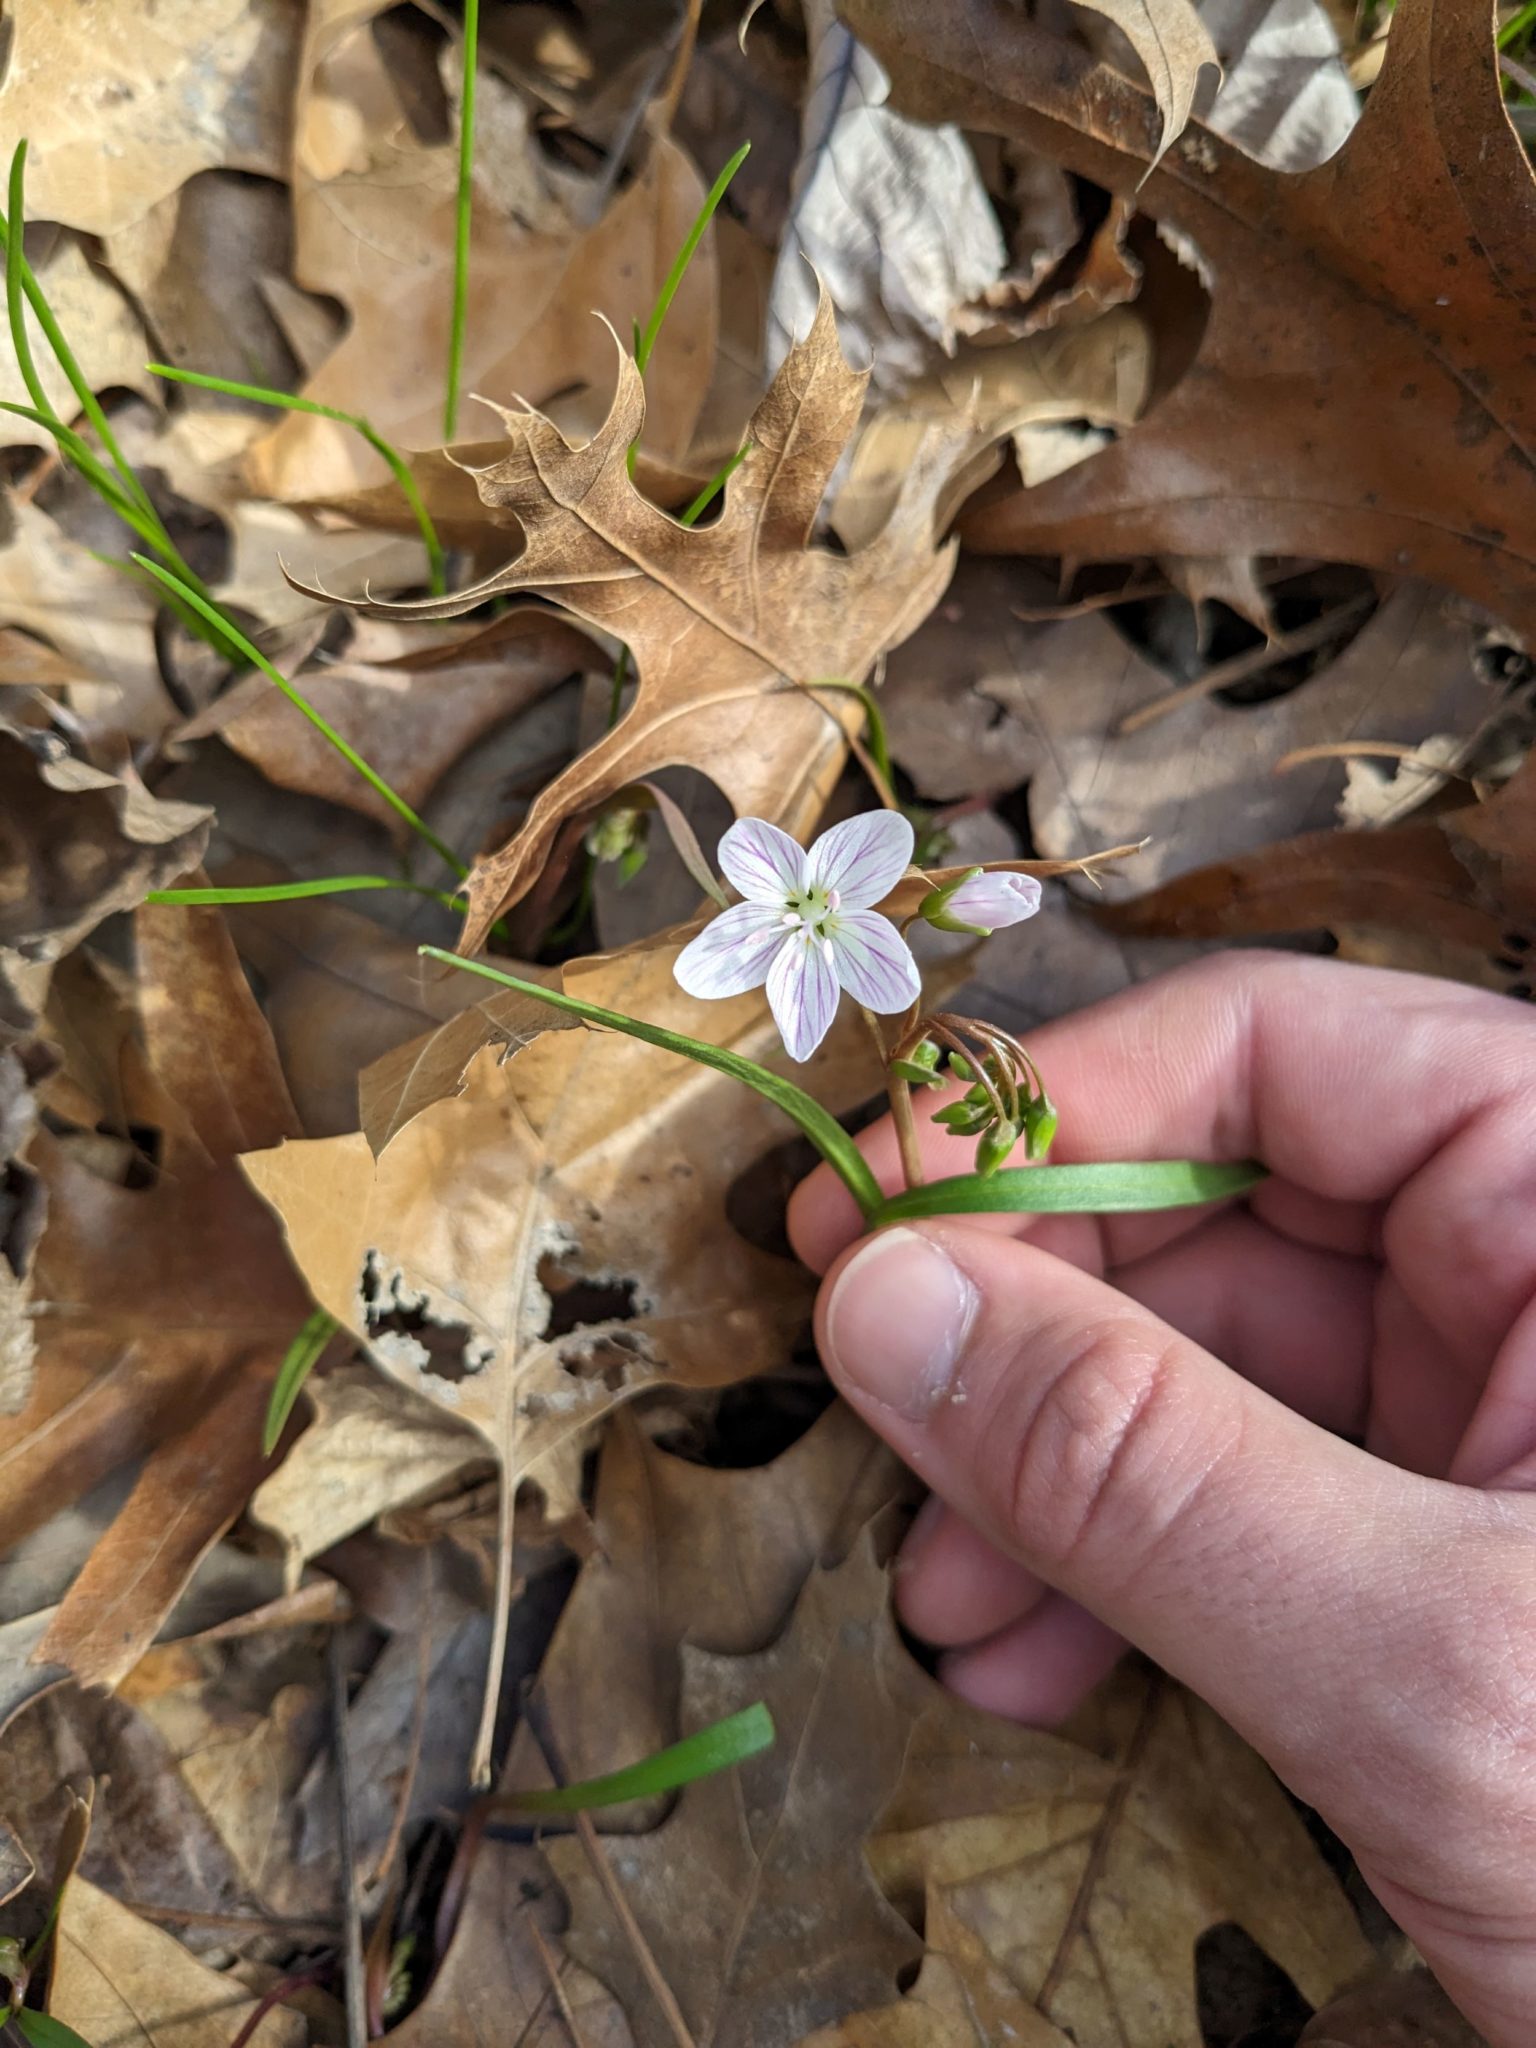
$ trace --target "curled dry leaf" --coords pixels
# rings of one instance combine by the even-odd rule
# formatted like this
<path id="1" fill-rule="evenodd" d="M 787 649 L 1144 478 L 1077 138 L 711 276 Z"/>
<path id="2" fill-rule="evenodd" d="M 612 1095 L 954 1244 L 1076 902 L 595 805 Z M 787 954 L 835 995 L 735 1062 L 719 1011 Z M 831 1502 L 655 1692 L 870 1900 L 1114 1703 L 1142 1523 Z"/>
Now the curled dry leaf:
<path id="1" fill-rule="evenodd" d="M 360 607 L 398 620 L 451 617 L 509 591 L 537 592 L 628 642 L 638 671 L 636 699 L 617 725 L 541 791 L 517 837 L 476 866 L 467 885 L 471 906 L 460 950 L 475 951 L 499 912 L 533 886 L 565 821 L 669 764 L 693 765 L 719 784 L 739 814 L 763 815 L 802 835 L 820 812 L 845 755 L 846 732 L 863 714 L 846 690 L 817 697 L 804 686 L 825 678 L 861 683 L 881 654 L 905 638 L 938 600 L 953 566 L 953 547 L 934 547 L 935 511 L 970 426 L 936 428 L 916 451 L 892 517 L 876 538 L 851 558 L 806 545 L 819 505 L 860 410 L 867 377 L 850 370 L 840 353 L 830 302 L 823 296 L 811 332 L 788 356 L 746 430 L 754 451 L 727 485 L 717 522 L 690 531 L 641 497 L 626 474 L 626 451 L 642 431 L 646 396 L 632 359 L 621 354 L 618 392 L 606 423 L 588 444 L 577 449 L 541 414 L 506 415 L 513 452 L 475 479 L 487 505 L 512 510 L 528 534 L 525 552 L 507 568 L 448 599 Z"/>
<path id="2" fill-rule="evenodd" d="M 58 221 L 91 234 L 106 235 L 138 219 L 198 171 L 218 165 L 279 178 L 286 170 L 282 148 L 300 11 L 296 0 L 161 0 L 150 16 L 138 0 L 103 0 L 86 11 L 56 6 L 53 0 L 13 0 L 6 23 L 12 38 L 0 106 L 7 136 L 30 139 L 29 218 Z"/>
<path id="3" fill-rule="evenodd" d="M 1465 979 L 1530 1000 L 1536 981 L 1536 766 L 1534 760 L 1486 802 L 1375 830 L 1313 832 L 1181 875 L 1150 893 L 1101 912 L 1110 929 L 1120 934 L 1196 938 L 1251 938 L 1326 929 L 1349 958 Z"/>
<path id="4" fill-rule="evenodd" d="M 1201 14 L 1191 0 L 1079 0 L 1081 4 L 1112 23 L 1125 37 L 1145 68 L 1162 121 L 1153 163 L 1157 162 L 1188 125 L 1204 72 L 1210 71 L 1219 79 L 1221 68 L 1219 53 Z"/>
<path id="5" fill-rule="evenodd" d="M 253 2012 L 255 2002 L 237 1979 L 204 1967 L 173 1935 L 140 1918 L 108 1894 L 76 1876 L 67 1886 L 57 1931 L 48 2008 L 51 2015 L 97 2048 L 226 2048 Z M 279 2006 L 267 2014 L 248 2038 L 254 2048 L 303 2048 L 309 2033 L 301 2014 Z"/>
<path id="6" fill-rule="evenodd" d="M 771 368 L 778 365 L 814 317 L 820 289 L 831 297 L 848 354 L 870 363 L 876 388 L 887 392 L 928 371 L 936 356 L 953 351 L 957 311 L 997 282 L 1006 260 L 1002 235 L 968 144 L 957 126 L 925 126 L 886 106 L 890 82 L 878 61 L 837 18 L 832 0 L 809 0 L 805 15 L 811 67 L 802 109 L 802 144 L 767 306 L 767 353 Z"/>
<path id="7" fill-rule="evenodd" d="M 1378 1970 L 1363 1984 L 1348 1991 L 1312 2017 L 1300 2037 L 1298 2048 L 1485 2048 L 1482 2038 L 1457 2012 L 1428 1971 L 1421 1965 L 1404 1971 Z"/>
<path id="8" fill-rule="evenodd" d="M 1323 2003 L 1368 1965 L 1370 1954 L 1346 1895 L 1330 1876 L 1299 1817 L 1266 1765 L 1204 1705 L 1157 1674 L 1135 1669 L 1096 1693 L 1068 1731 L 1079 1740 L 1078 1769 L 1049 1794 L 1044 1736 L 1032 1772 L 981 1772 L 956 1743 L 946 1757 L 927 1754 L 918 1740 L 901 1785 L 871 1838 L 870 1863 L 886 1891 L 912 1898 L 937 1889 L 1008 1980 L 1073 2041 L 1166 2041 L 1170 2048 L 1203 2048 L 1196 1993 L 1195 1944 L 1211 1926 L 1237 1921 L 1313 2003 Z"/>
<path id="9" fill-rule="evenodd" d="M 49 1193 L 49 1218 L 36 1259 L 38 1374 L 32 1401 L 2 1432 L 14 1479 L 4 1524 L 12 1539 L 59 1507 L 61 1483 L 83 1493 L 107 1472 L 148 1451 L 133 1488 L 58 1609 L 33 1661 L 63 1665 L 87 1683 L 114 1684 L 146 1648 L 202 1557 L 239 1511 L 268 1465 L 260 1450 L 261 1420 L 277 1365 L 310 1306 L 274 1228 L 230 1162 L 234 1151 L 298 1128 L 270 1039 L 217 911 L 158 908 L 139 912 L 142 1019 L 149 1072 L 143 1098 L 163 1126 L 159 1173 L 149 1189 L 117 1185 L 92 1171 L 67 1140 L 40 1131 L 28 1155 Z"/>
<path id="10" fill-rule="evenodd" d="M 53 734 L 26 734 L 0 724 L 0 816 L 6 823 L 0 847 L 0 1021 L 21 1029 L 32 1000 L 42 1001 L 48 964 L 68 953 L 109 914 L 136 906 L 150 889 L 164 886 L 202 857 L 212 813 L 198 806 L 153 798 L 135 781 L 122 781 L 72 756 Z"/>
<path id="11" fill-rule="evenodd" d="M 786 1261 L 750 1246 L 726 1221 L 726 1195 L 738 1173 L 785 1135 L 781 1116 L 759 1098 L 673 1054 L 628 1038 L 581 1028 L 540 1034 L 505 1060 L 485 1046 L 447 1097 L 419 1110 L 374 1157 L 363 1133 L 250 1154 L 242 1161 L 252 1184 L 282 1218 L 291 1251 L 319 1303 L 363 1341 L 382 1370 L 477 1430 L 501 1465 L 504 1491 L 498 1612 L 504 1615 L 510 1574 L 512 1499 L 524 1478 L 539 1484 L 555 1517 L 576 1505 L 582 1455 L 596 1421 L 649 1386 L 720 1386 L 783 1362 L 809 1307 L 810 1287 Z M 773 1064 L 786 1060 L 764 1006 L 755 996 L 704 1006 L 684 997 L 671 976 L 676 945 L 663 943 L 566 969 L 565 984 L 595 1002 L 731 1046 Z M 857 1021 L 847 1016 L 802 1084 L 845 1105 L 867 1086 L 867 1056 Z"/>
<path id="12" fill-rule="evenodd" d="M 1097 559 L 1172 552 L 1322 555 L 1440 581 L 1522 626 L 1536 620 L 1536 473 L 1529 462 L 1533 403 L 1525 337 L 1536 309 L 1527 254 L 1536 233 L 1536 185 L 1500 99 L 1488 16 L 1477 0 L 1409 0 L 1396 14 L 1385 67 L 1359 123 L 1336 157 L 1298 177 L 1266 168 L 1195 124 L 1148 175 L 1160 116 L 1150 97 L 1000 0 L 964 0 L 939 10 L 908 0 L 851 0 L 847 17 L 892 71 L 896 100 L 914 113 L 1015 137 L 1122 196 L 1142 185 L 1140 205 L 1191 245 L 1212 282 L 1210 316 L 1191 364 L 1167 398 L 1114 447 L 1037 489 L 977 505 L 964 520 L 964 536 L 981 549 Z M 1298 393 L 1297 407 L 1274 403 L 1277 389 Z"/>

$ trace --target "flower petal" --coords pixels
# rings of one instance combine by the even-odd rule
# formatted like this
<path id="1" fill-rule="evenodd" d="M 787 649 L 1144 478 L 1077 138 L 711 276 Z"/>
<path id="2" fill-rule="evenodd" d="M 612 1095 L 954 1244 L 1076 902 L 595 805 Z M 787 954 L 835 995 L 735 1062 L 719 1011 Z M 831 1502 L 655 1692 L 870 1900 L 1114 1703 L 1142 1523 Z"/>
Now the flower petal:
<path id="1" fill-rule="evenodd" d="M 767 979 L 767 995 L 774 1018 L 791 1058 L 801 1063 L 810 1058 L 831 1026 L 839 999 L 838 979 L 821 943 L 803 928 L 789 935 L 772 963 Z"/>
<path id="2" fill-rule="evenodd" d="M 921 985 L 918 969 L 910 948 L 890 920 L 869 909 L 839 913 L 832 930 L 835 974 L 844 989 L 866 1008 L 883 1015 L 903 1011 L 919 997 Z"/>
<path id="3" fill-rule="evenodd" d="M 865 909 L 889 895 L 910 863 L 914 847 L 914 831 L 908 820 L 896 811 L 878 810 L 858 815 L 834 827 L 816 839 L 806 857 L 807 876 L 829 890 L 836 890 L 844 908 Z"/>
<path id="4" fill-rule="evenodd" d="M 1009 927 L 1030 917 L 1039 910 L 1042 898 L 1041 882 L 1035 877 L 1003 870 L 983 872 L 970 880 L 962 881 L 945 902 L 943 912 L 953 920 L 990 931 Z"/>
<path id="5" fill-rule="evenodd" d="M 756 818 L 742 818 L 732 825 L 719 842 L 718 859 L 724 875 L 748 903 L 782 907 L 801 889 L 806 866 L 806 854 L 796 841 L 775 825 Z"/>
<path id="6" fill-rule="evenodd" d="M 782 912 L 746 902 L 726 910 L 716 917 L 682 950 L 674 964 L 674 977 L 688 995 L 709 1000 L 739 995 L 762 984 L 784 939 Z"/>

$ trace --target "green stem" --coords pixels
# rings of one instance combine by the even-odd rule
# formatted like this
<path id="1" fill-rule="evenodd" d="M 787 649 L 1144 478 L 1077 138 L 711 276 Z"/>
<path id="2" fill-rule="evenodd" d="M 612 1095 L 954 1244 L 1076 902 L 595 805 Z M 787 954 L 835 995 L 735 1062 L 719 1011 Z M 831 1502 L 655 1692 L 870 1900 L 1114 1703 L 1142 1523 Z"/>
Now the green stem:
<path id="1" fill-rule="evenodd" d="M 636 367 L 643 380 L 665 318 L 706 230 L 737 171 L 750 152 L 751 142 L 744 142 L 719 173 L 663 282 L 646 324 L 637 337 L 634 351 Z M 630 478 L 634 475 L 638 443 L 628 449 L 627 467 Z"/>
<path id="2" fill-rule="evenodd" d="M 679 523 L 686 528 L 692 528 L 750 453 L 754 444 L 748 439 L 720 468 L 680 516 Z"/>
<path id="3" fill-rule="evenodd" d="M 883 1199 L 869 1219 L 872 1227 L 909 1219 L 983 1213 L 1112 1213 L 1147 1212 L 1202 1204 L 1245 1193 L 1266 1177 L 1266 1169 L 1255 1162 L 1214 1163 L 1175 1160 L 1143 1163 L 1103 1162 L 1087 1164 L 1001 1169 L 988 1177 L 965 1175 L 927 1183 Z"/>
<path id="4" fill-rule="evenodd" d="M 872 1170 L 853 1141 L 826 1109 L 794 1084 L 741 1055 L 601 1007 L 564 992 L 527 981 L 458 954 L 424 945 L 421 954 L 513 989 L 551 1007 L 678 1054 L 741 1081 L 784 1111 L 813 1143 L 845 1183 L 865 1217 L 871 1217 L 883 1199 Z"/>
<path id="5" fill-rule="evenodd" d="M 1501 52 L 1508 50 L 1527 31 L 1536 25 L 1536 0 L 1527 0 L 1527 4 L 1520 8 L 1514 16 L 1499 29 L 1496 40 L 1496 47 Z"/>
<path id="6" fill-rule="evenodd" d="M 146 366 L 149 373 L 167 381 L 217 392 L 282 409 L 326 418 L 352 428 L 378 453 L 390 469 L 416 521 L 428 555 L 432 595 L 442 595 L 446 592 L 445 557 L 443 547 L 415 480 L 401 452 L 364 417 L 302 396 L 153 362 Z"/>
<path id="7" fill-rule="evenodd" d="M 564 1814 L 655 1797 L 736 1765 L 769 1748 L 776 1739 L 776 1728 L 766 1703 L 760 1702 L 705 1728 L 627 1768 L 563 1787 L 497 1793 L 485 1803 L 489 1812 Z"/>
<path id="8" fill-rule="evenodd" d="M 215 906 L 264 904 L 370 890 L 393 890 L 407 892 L 434 900 L 460 915 L 464 904 L 453 895 L 402 879 L 368 875 L 351 875 L 265 885 L 218 887 L 176 888 L 150 891 L 145 900 L 153 904 L 177 906 Z"/>
<path id="9" fill-rule="evenodd" d="M 471 217 L 479 0 L 464 0 L 458 178 L 456 195 L 454 269 L 444 412 L 444 438 L 451 443 L 456 430 L 466 326 Z"/>
<path id="10" fill-rule="evenodd" d="M 119 447 L 103 409 L 71 350 L 24 253 L 25 204 L 24 186 L 27 143 L 24 139 L 17 144 L 10 166 L 7 215 L 1 235 L 5 249 L 8 318 L 13 344 L 26 386 L 41 411 L 54 413 L 36 374 L 20 301 L 24 293 L 59 365 L 128 491 L 155 524 L 169 548 L 169 540 L 145 488 Z"/>
<path id="11" fill-rule="evenodd" d="M 132 558 L 161 584 L 179 596 L 227 635 L 244 659 L 265 674 L 384 801 L 429 845 L 461 880 L 469 871 L 402 797 L 381 777 L 286 677 L 217 608 L 171 572 L 137 554 Z"/>
<path id="12" fill-rule="evenodd" d="M 876 698 L 868 688 L 842 679 L 818 679 L 806 685 L 809 690 L 838 690 L 850 693 L 858 699 L 865 712 L 867 739 L 870 755 L 885 786 L 881 794 L 889 796 L 894 803 L 894 775 L 889 748 L 888 731 Z"/>
<path id="13" fill-rule="evenodd" d="M 283 1360 L 273 1387 L 263 1428 L 262 1447 L 264 1455 L 270 1457 L 276 1448 L 284 1427 L 310 1374 L 330 1341 L 342 1326 L 325 1309 L 317 1308 L 305 1322 L 293 1340 Z"/>

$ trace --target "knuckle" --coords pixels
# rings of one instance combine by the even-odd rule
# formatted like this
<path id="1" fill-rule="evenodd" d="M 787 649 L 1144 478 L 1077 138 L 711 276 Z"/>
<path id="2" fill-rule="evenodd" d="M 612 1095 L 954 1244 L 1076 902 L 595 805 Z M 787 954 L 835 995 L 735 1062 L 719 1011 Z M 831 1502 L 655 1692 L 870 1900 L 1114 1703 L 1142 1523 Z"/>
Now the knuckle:
<path id="1" fill-rule="evenodd" d="M 1052 1357 L 1042 1388 L 1038 1370 L 1011 1376 L 1021 1385 L 1025 1411 L 1013 1418 L 1005 1511 L 1021 1545 L 1048 1570 L 1068 1571 L 1089 1546 L 1121 1544 L 1145 1534 L 1144 1488 L 1136 1483 L 1155 1454 L 1155 1413 L 1168 1397 L 1174 1367 L 1175 1339 L 1133 1318 L 1112 1316 L 1060 1335 L 1042 1334 L 1041 1350 Z"/>

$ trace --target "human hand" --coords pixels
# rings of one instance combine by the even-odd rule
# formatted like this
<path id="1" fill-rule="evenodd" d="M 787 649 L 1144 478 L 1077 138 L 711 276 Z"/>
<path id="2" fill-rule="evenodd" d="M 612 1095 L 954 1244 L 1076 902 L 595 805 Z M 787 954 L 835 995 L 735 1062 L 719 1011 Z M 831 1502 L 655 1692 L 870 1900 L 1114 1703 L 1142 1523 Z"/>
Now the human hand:
<path id="1" fill-rule="evenodd" d="M 844 1187 L 823 1167 L 796 1191 L 789 1218 L 795 1248 L 825 1278 L 817 1310 L 821 1353 L 843 1394 L 934 1489 L 901 1558 L 896 1599 L 908 1627 L 945 1650 L 940 1674 L 960 1694 L 1003 1715 L 1049 1724 L 1069 1710 L 1130 1640 L 1211 1702 L 1350 1846 L 1367 1880 L 1494 2048 L 1528 2048 L 1536 2028 L 1536 1172 L 1536 1020 L 1504 998 L 1438 981 L 1285 955 L 1224 954 L 1034 1034 L 1030 1045 L 1063 1112 L 1058 1159 L 1259 1156 L 1274 1174 L 1238 1207 L 1117 1217 L 995 1217 L 890 1228 L 867 1240 Z M 967 1170 L 970 1147 L 923 1123 L 930 1175 Z M 901 1184 L 889 1122 L 860 1139 L 883 1185 Z"/>

